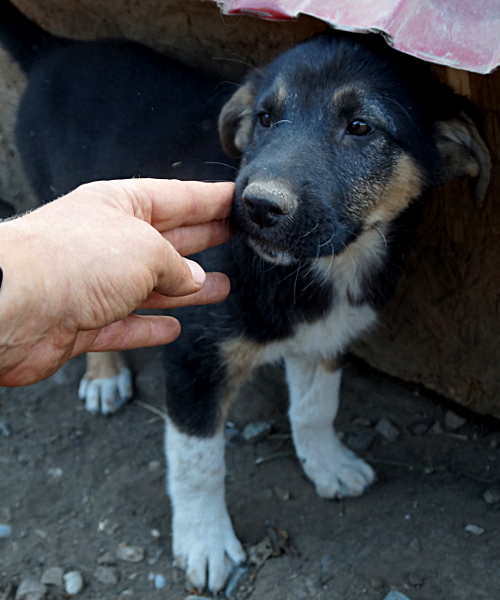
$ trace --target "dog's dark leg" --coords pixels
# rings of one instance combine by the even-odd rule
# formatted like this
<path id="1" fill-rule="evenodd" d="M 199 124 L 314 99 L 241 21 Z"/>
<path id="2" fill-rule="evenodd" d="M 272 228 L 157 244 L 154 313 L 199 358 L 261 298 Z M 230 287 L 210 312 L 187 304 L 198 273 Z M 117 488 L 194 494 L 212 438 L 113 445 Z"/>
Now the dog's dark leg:
<path id="1" fill-rule="evenodd" d="M 321 360 L 302 358 L 286 358 L 286 375 L 289 388 L 290 404 L 289 414 L 296 451 L 306 474 L 314 482 L 318 495 L 323 498 L 338 498 L 346 496 L 359 496 L 375 479 L 375 474 L 372 468 L 343 445 L 337 435 L 333 426 L 333 421 L 338 411 L 341 371 L 335 359 Z"/>

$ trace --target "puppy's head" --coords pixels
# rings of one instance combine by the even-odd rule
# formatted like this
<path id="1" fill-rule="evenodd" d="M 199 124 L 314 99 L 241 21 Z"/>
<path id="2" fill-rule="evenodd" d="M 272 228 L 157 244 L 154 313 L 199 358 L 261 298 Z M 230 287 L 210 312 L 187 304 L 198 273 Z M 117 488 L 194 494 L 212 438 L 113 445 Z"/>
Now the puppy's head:
<path id="1" fill-rule="evenodd" d="M 484 195 L 489 175 L 489 153 L 467 111 L 467 103 L 433 78 L 425 64 L 391 50 L 382 43 L 367 36 L 332 33 L 318 36 L 284 53 L 263 71 L 252 75 L 223 108 L 219 123 L 222 144 L 229 156 L 241 156 L 241 168 L 238 176 L 233 214 L 236 227 L 247 234 L 250 245 L 268 261 L 284 264 L 340 253 L 363 233 L 373 228 L 384 228 L 425 190 L 455 176 L 466 175 L 478 178 L 478 197 Z"/>

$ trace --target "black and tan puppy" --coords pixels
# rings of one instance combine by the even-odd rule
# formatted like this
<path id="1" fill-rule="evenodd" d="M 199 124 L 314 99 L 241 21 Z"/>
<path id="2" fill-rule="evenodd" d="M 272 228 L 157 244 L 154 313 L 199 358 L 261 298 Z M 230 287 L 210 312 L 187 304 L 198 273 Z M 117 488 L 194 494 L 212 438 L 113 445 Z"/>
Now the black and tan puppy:
<path id="1" fill-rule="evenodd" d="M 254 367 L 281 359 L 285 361 L 290 400 L 289 414 L 296 451 L 304 469 L 322 498 L 360 495 L 376 478 L 372 468 L 342 445 L 332 425 L 337 412 L 341 373 L 339 360 L 351 341 L 377 322 L 377 314 L 391 294 L 417 220 L 418 202 L 425 191 L 458 174 L 477 177 L 476 192 L 480 201 L 489 177 L 489 154 L 469 115 L 467 103 L 431 77 L 426 65 L 392 51 L 383 44 L 369 38 L 331 33 L 319 36 L 286 52 L 263 71 L 255 72 L 224 107 L 220 119 L 221 139 L 229 155 L 241 155 L 233 213 L 238 236 L 225 246 L 205 252 L 198 258 L 207 269 L 227 272 L 233 285 L 230 297 L 219 306 L 188 308 L 177 311 L 184 334 L 165 350 L 169 418 L 166 435 L 168 486 L 173 508 L 173 548 L 176 561 L 187 570 L 188 579 L 198 588 L 221 589 L 232 565 L 245 559 L 243 549 L 235 536 L 224 500 L 224 423 L 229 404 Z"/>
<path id="2" fill-rule="evenodd" d="M 224 500 L 224 421 L 230 403 L 254 366 L 284 359 L 290 394 L 290 418 L 297 455 L 322 498 L 360 495 L 375 478 L 372 468 L 343 446 L 331 425 L 337 413 L 341 356 L 352 340 L 376 323 L 377 314 L 391 294 L 418 219 L 420 199 L 427 190 L 454 176 L 475 176 L 478 200 L 483 196 L 489 176 L 489 154 L 471 119 L 469 104 L 433 79 L 425 64 L 395 52 L 376 39 L 331 32 L 291 49 L 262 71 L 254 73 L 223 108 L 219 123 L 222 142 L 229 155 L 241 157 L 233 215 L 238 234 L 230 243 L 197 256 L 206 269 L 227 272 L 233 285 L 230 297 L 220 305 L 176 310 L 184 331 L 178 341 L 165 348 L 168 415 L 166 446 L 169 491 L 173 508 L 173 552 L 194 586 L 219 591 L 233 565 L 244 560 L 243 548 L 235 536 Z M 139 175 L 212 179 L 227 179 L 227 173 L 207 173 L 205 161 L 221 161 L 211 130 L 213 83 L 138 45 L 124 42 L 71 42 L 52 37 L 10 12 L 6 0 L 1 0 L 0 37 L 28 73 L 28 88 L 19 112 L 18 138 L 24 164 L 35 188 L 44 202 L 90 179 Z M 95 395 L 87 394 L 87 407 L 99 409 L 99 397 L 111 397 L 103 387 Z"/>

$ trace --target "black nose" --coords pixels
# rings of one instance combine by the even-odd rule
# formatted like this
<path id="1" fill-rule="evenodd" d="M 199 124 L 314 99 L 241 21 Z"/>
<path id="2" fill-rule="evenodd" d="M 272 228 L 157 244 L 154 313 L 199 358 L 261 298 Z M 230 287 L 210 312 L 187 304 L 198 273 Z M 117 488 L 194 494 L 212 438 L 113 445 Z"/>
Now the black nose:
<path id="1" fill-rule="evenodd" d="M 293 213 L 297 206 L 298 202 L 296 197 L 288 183 L 280 180 L 272 180 L 268 181 L 256 181 L 249 184 L 245 189 L 242 197 L 245 208 L 248 215 L 251 220 L 262 228 L 275 226 Z"/>

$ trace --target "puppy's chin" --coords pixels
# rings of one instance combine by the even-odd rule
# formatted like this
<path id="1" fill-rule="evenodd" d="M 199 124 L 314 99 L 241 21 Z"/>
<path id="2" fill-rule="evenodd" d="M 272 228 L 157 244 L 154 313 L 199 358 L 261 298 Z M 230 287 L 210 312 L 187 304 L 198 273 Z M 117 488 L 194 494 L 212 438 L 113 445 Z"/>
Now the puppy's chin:
<path id="1" fill-rule="evenodd" d="M 299 261 L 293 255 L 286 251 L 273 246 L 260 240 L 249 237 L 247 239 L 248 245 L 264 260 L 270 263 L 283 266 L 289 266 L 297 263 Z"/>

